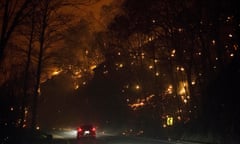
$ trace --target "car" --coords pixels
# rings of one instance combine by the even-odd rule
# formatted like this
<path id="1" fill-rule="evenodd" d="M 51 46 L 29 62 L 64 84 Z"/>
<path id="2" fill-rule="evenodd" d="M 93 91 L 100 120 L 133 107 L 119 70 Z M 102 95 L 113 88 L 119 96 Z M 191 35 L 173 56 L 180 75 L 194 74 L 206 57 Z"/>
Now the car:
<path id="1" fill-rule="evenodd" d="M 77 127 L 77 139 L 90 138 L 91 138 L 95 139 L 96 137 L 96 127 L 90 124 L 83 124 L 85 125 L 81 125 L 78 129 Z"/>

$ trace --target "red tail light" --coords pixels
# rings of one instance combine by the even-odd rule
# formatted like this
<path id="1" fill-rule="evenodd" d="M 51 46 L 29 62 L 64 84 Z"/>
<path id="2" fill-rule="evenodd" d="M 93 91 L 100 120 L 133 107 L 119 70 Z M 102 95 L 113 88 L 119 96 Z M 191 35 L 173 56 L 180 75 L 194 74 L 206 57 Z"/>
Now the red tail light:
<path id="1" fill-rule="evenodd" d="M 78 128 L 77 131 L 80 132 L 83 130 L 80 128 Z"/>
<path id="2" fill-rule="evenodd" d="M 92 131 L 96 131 L 96 128 L 94 127 L 93 126 Z"/>

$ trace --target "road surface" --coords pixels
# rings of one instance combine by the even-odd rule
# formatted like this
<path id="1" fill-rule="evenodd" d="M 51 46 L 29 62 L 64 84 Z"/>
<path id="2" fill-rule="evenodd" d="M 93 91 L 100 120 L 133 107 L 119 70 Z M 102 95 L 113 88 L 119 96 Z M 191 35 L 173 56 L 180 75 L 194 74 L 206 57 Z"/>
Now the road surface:
<path id="1" fill-rule="evenodd" d="M 187 142 L 171 140 L 164 140 L 148 138 L 140 137 L 126 136 L 122 136 L 111 134 L 98 134 L 96 139 L 89 139 L 77 140 L 76 137 L 76 132 L 72 131 L 65 131 L 63 132 L 53 132 L 53 144 L 202 144 L 204 143 L 191 142 Z"/>

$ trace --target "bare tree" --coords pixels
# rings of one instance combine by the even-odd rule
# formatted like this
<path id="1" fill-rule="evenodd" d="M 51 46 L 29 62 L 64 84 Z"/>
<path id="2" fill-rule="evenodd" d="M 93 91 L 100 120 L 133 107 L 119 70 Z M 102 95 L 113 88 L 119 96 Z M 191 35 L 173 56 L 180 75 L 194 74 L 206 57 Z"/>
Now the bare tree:
<path id="1" fill-rule="evenodd" d="M 49 69 L 51 67 L 57 68 L 61 67 L 61 63 L 59 60 L 58 53 L 64 48 L 63 41 L 66 35 L 64 34 L 68 28 L 74 26 L 74 16 L 71 14 L 65 12 L 66 9 L 73 8 L 78 8 L 83 5 L 89 5 L 94 3 L 96 1 L 71 1 L 65 0 L 67 1 L 57 0 L 51 1 L 47 0 L 39 1 L 39 2 L 36 8 L 36 12 L 39 17 L 35 27 L 36 34 L 35 36 L 37 41 L 33 44 L 36 54 L 36 81 L 34 89 L 32 108 L 32 118 L 31 127 L 34 128 L 37 123 L 37 110 L 38 98 L 40 94 L 40 84 L 49 78 Z M 53 70 L 51 70 L 50 75 L 52 75 Z"/>
<path id="2" fill-rule="evenodd" d="M 1 27 L 0 42 L 0 62 L 3 60 L 4 52 L 7 45 L 10 39 L 12 34 L 15 30 L 21 23 L 26 17 L 29 13 L 30 13 L 31 9 L 29 9 L 29 5 L 31 2 L 31 0 L 19 0 L 21 1 L 15 0 L 10 1 L 8 0 L 3 0 L 1 3 L 1 8 L 2 6 L 0 13 L 1 22 L 0 20 Z"/>

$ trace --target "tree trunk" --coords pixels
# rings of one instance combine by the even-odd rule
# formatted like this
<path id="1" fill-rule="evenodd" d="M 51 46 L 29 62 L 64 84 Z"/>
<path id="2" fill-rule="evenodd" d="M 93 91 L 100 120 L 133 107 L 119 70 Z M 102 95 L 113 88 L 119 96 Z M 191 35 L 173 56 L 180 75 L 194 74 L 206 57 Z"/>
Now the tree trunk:
<path id="1" fill-rule="evenodd" d="M 37 68 L 36 83 L 34 93 L 33 103 L 32 116 L 32 122 L 31 127 L 34 128 L 36 127 L 37 121 L 37 109 L 38 99 L 40 87 L 41 74 L 42 64 L 43 55 L 44 49 L 45 35 L 47 26 L 48 6 L 48 2 L 44 3 L 46 4 L 44 8 L 43 17 L 41 23 L 42 26 L 39 41 L 39 51 L 38 64 Z"/>

